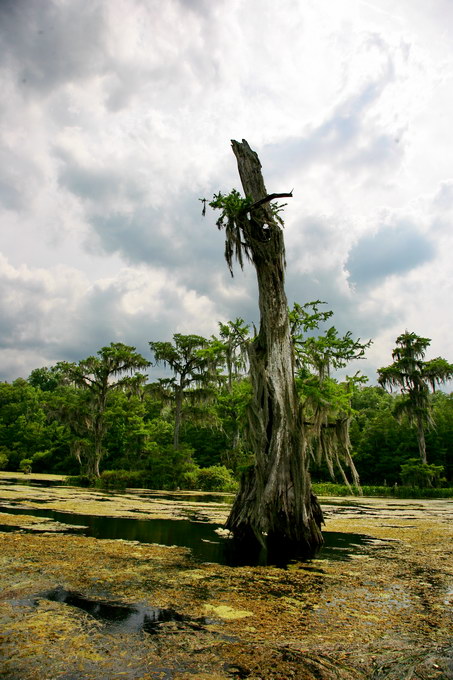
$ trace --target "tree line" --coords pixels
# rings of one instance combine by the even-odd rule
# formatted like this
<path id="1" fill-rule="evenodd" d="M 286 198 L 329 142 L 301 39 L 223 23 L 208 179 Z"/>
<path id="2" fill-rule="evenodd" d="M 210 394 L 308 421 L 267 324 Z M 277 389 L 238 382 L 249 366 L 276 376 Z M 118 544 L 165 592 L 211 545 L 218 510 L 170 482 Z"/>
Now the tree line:
<path id="1" fill-rule="evenodd" d="M 100 477 L 104 485 L 144 486 L 167 489 L 190 488 L 234 490 L 238 478 L 254 462 L 245 431 L 250 426 L 246 414 L 251 398 L 247 347 L 252 339 L 250 328 L 242 319 L 219 324 L 219 334 L 208 339 L 199 335 L 174 334 L 170 342 L 150 342 L 150 359 L 139 354 L 134 347 L 115 342 L 77 363 L 62 362 L 33 370 L 28 378 L 0 383 L 0 465 L 1 469 L 55 473 L 76 476 L 87 481 Z M 302 305 L 295 304 L 289 315 L 295 358 L 295 378 L 298 397 L 304 408 L 304 427 L 310 447 L 310 474 L 314 481 L 335 480 L 349 484 L 395 485 L 453 485 L 453 396 L 435 389 L 453 374 L 453 366 L 443 359 L 423 360 L 430 340 L 407 332 L 398 337 L 391 365 L 378 370 L 378 386 L 368 386 L 360 373 L 340 381 L 333 376 L 336 369 L 345 368 L 350 360 L 363 357 L 369 343 L 353 339 L 349 332 L 341 336 L 333 325 L 319 333 L 319 327 L 333 315 L 318 301 Z M 169 376 L 150 383 L 145 372 L 150 365 L 166 365 Z M 397 393 L 384 390 L 390 385 Z"/>

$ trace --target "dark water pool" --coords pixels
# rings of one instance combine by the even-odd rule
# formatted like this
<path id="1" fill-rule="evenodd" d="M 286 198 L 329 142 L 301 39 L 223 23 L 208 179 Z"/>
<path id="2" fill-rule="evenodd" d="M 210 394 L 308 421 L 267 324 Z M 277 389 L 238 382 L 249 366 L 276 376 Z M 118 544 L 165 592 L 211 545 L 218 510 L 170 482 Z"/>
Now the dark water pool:
<path id="1" fill-rule="evenodd" d="M 9 478 L 1 477 L 1 484 L 10 485 L 33 486 L 42 487 L 46 487 L 65 486 L 61 479 L 53 480 L 32 478 L 28 479 L 25 477 L 21 478 L 13 477 Z"/>
<path id="2" fill-rule="evenodd" d="M 154 607 L 138 603 L 130 605 L 122 602 L 96 600 L 86 597 L 80 593 L 68 590 L 59 586 L 51 590 L 37 595 L 35 599 L 35 603 L 40 599 L 45 599 L 66 604 L 81 609 L 118 632 L 144 631 L 150 634 L 158 633 L 162 624 L 172 622 L 182 629 L 188 627 L 198 629 L 212 621 L 205 617 L 194 619 L 179 613 L 173 609 Z"/>
<path id="3" fill-rule="evenodd" d="M 166 493 L 161 491 L 142 489 L 101 489 L 89 487 L 87 490 L 91 493 L 96 495 L 109 497 L 117 495 L 131 494 L 140 498 L 175 501 L 206 503 L 217 503 L 229 505 L 233 503 L 234 495 L 232 494 L 214 492 L 192 493 L 174 491 Z M 39 479 L 33 477 L 29 479 L 25 478 L 10 477 L 12 478 L 1 478 L 1 484 L 17 486 L 25 486 L 46 488 L 62 486 L 66 488 L 71 487 L 79 490 L 83 487 L 73 487 L 59 479 L 55 480 Z M 47 499 L 40 501 L 36 500 L 33 502 L 48 502 Z"/>
<path id="4" fill-rule="evenodd" d="M 218 525 L 208 522 L 190 520 L 158 519 L 149 520 L 128 518 L 115 518 L 62 512 L 43 508 L 19 508 L 8 506 L 0 506 L 0 511 L 16 515 L 30 515 L 49 518 L 62 523 L 72 525 L 77 533 L 100 539 L 118 539 L 171 546 L 176 546 L 189 548 L 195 560 L 203 562 L 212 562 L 232 566 L 237 566 L 249 564 L 263 565 L 270 564 L 264 551 L 258 554 L 248 555 L 242 549 L 240 553 L 236 550 L 231 540 L 217 534 Z M 323 532 L 325 543 L 317 558 L 343 560 L 349 559 L 350 555 L 361 551 L 371 541 L 368 537 L 358 534 L 348 534 L 333 532 Z M 289 562 L 284 559 L 280 561 L 274 559 L 271 563 L 277 566 L 284 566 Z"/>
<path id="5" fill-rule="evenodd" d="M 153 491 L 129 489 L 131 490 L 121 491 L 108 491 L 113 494 L 118 493 L 132 493 L 134 497 L 136 496 L 141 498 L 163 500 L 202 503 L 217 503 L 229 505 L 233 504 L 234 496 L 232 495 L 226 495 L 213 492 L 205 493 L 185 493 L 173 492 L 165 493 Z"/>

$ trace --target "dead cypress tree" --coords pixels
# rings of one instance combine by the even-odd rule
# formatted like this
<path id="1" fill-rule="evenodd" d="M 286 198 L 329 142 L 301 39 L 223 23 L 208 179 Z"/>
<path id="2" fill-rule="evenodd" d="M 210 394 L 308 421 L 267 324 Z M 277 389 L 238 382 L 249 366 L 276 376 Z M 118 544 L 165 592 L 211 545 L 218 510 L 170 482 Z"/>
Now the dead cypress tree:
<path id="1" fill-rule="evenodd" d="M 226 525 L 236 541 L 247 547 L 266 548 L 269 555 L 303 556 L 314 553 L 323 541 L 321 532 L 322 514 L 319 504 L 311 489 L 301 406 L 296 391 L 294 376 L 294 350 L 291 336 L 287 300 L 284 286 L 285 252 L 280 207 L 274 201 L 292 193 L 268 194 L 264 184 L 259 158 L 244 139 L 242 143 L 232 140 L 232 146 L 237 162 L 245 199 L 235 189 L 227 196 L 216 194 L 210 206 L 223 211 L 216 224 L 226 232 L 225 257 L 231 273 L 235 258 L 242 268 L 245 257 L 252 262 L 256 270 L 259 292 L 260 330 L 249 346 L 250 373 L 253 393 L 248 415 L 248 443 L 255 456 L 255 464 L 243 475 L 240 488 Z"/>

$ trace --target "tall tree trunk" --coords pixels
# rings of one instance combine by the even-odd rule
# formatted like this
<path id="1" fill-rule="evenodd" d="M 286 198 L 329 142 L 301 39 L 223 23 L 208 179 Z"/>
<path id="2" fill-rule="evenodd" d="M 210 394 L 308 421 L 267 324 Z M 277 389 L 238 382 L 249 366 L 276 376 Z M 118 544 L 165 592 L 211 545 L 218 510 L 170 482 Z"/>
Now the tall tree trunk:
<path id="1" fill-rule="evenodd" d="M 182 418 L 183 393 L 183 389 L 181 385 L 175 385 L 175 419 L 174 430 L 173 445 L 175 449 L 178 449 L 180 444 L 180 433 Z"/>
<path id="2" fill-rule="evenodd" d="M 237 540 L 266 547 L 269 555 L 305 556 L 314 553 L 323 541 L 321 533 L 322 511 L 312 491 L 308 470 L 301 408 L 296 392 L 294 376 L 294 354 L 289 324 L 287 300 L 284 288 L 284 270 L 285 266 L 283 233 L 277 222 L 269 200 L 265 200 L 243 221 L 242 230 L 257 273 L 259 293 L 260 329 L 249 350 L 250 372 L 253 389 L 253 396 L 249 411 L 248 436 L 250 445 L 255 455 L 255 464 L 244 477 L 226 525 Z M 261 172 L 261 165 L 257 155 L 244 139 L 242 143 L 232 142 L 245 195 L 257 203 L 268 197 Z"/>
<path id="3" fill-rule="evenodd" d="M 422 463 L 427 464 L 426 442 L 425 440 L 424 425 L 422 416 L 418 414 L 417 419 L 417 436 L 419 452 Z"/>
<path id="4" fill-rule="evenodd" d="M 97 425 L 96 425 L 94 433 L 93 449 L 93 453 L 88 462 L 89 471 L 88 474 L 95 477 L 100 478 L 100 463 L 103 453 L 103 432 L 100 431 Z"/>
<path id="5" fill-rule="evenodd" d="M 104 387 L 98 401 L 96 412 L 94 415 L 93 438 L 93 458 L 89 463 L 89 475 L 98 478 L 100 477 L 100 464 L 103 454 L 103 444 L 105 433 L 105 422 L 104 415 L 106 407 L 107 397 L 107 388 Z"/>

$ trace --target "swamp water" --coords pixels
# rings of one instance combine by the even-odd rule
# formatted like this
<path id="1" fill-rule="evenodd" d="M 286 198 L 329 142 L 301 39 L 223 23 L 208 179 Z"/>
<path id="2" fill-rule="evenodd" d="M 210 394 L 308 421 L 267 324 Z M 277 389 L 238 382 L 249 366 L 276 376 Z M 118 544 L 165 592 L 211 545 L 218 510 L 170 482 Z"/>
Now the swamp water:
<path id="1" fill-rule="evenodd" d="M 165 679 L 212 678 L 288 679 L 383 678 L 390 680 L 413 677 L 453 679 L 451 636 L 453 502 L 397 502 L 375 499 L 321 499 L 327 522 L 326 545 L 318 560 L 293 564 L 286 570 L 225 567 L 228 541 L 215 531 L 224 524 L 229 506 L 220 499 L 134 491 L 109 495 L 62 487 L 49 489 L 0 485 L 1 523 L 5 524 L 2 536 L 2 601 L 0 625 L 5 636 L 2 661 L 5 680 L 52 678 L 75 680 Z M 192 560 L 181 553 L 151 543 L 179 544 L 191 550 Z M 104 541 L 83 538 L 83 534 L 113 539 Z"/>
<path id="2" fill-rule="evenodd" d="M 80 593 L 59 586 L 51 590 L 38 594 L 33 601 L 35 605 L 41 599 L 65 604 L 83 610 L 108 627 L 113 632 L 126 633 L 143 631 L 149 634 L 159 634 L 161 624 L 172 622 L 179 629 L 190 628 L 194 630 L 199 630 L 213 621 L 206 617 L 194 619 L 179 613 L 175 609 L 154 607 L 136 603 L 128 605 L 123 602 L 96 600 L 86 597 Z"/>
<path id="3" fill-rule="evenodd" d="M 99 539 L 125 540 L 189 548 L 195 561 L 216 563 L 227 566 L 267 565 L 268 561 L 264 550 L 259 554 L 249 555 L 236 551 L 231 540 L 217 533 L 220 528 L 218 524 L 202 520 L 194 509 L 187 510 L 188 519 L 140 519 L 111 517 L 65 512 L 43 508 L 20 508 L 7 505 L 2 505 L 0 512 L 16 515 L 29 515 L 48 518 L 66 525 L 72 525 L 73 530 L 65 528 L 65 532 L 74 531 L 83 535 Z M 325 544 L 316 557 L 320 559 L 348 559 L 350 555 L 359 553 L 373 541 L 361 534 L 329 532 L 323 531 Z M 287 566 L 288 561 L 283 559 L 278 563 L 272 562 L 275 566 Z M 0 526 L 0 530 L 11 530 L 6 526 Z M 206 496 L 202 500 L 206 504 Z M 40 531 L 46 531 L 44 526 Z M 198 498 L 194 496 L 191 501 Z"/>

